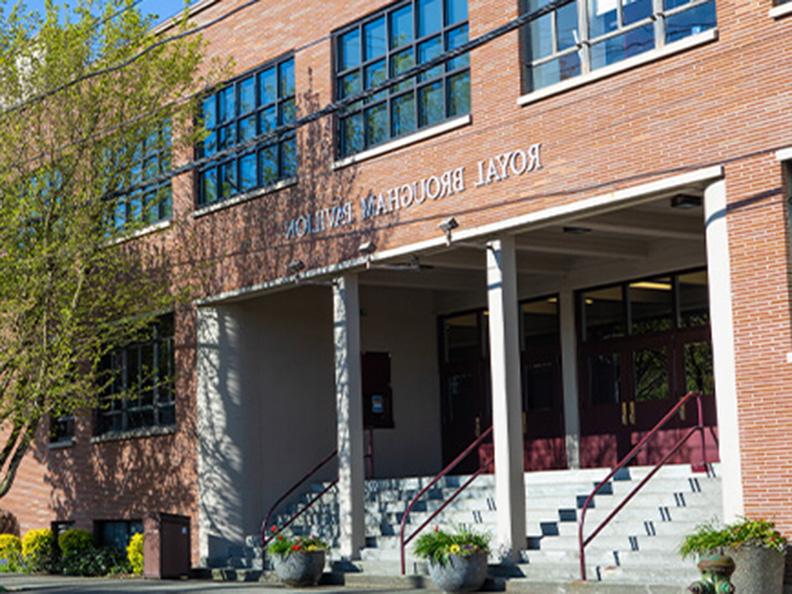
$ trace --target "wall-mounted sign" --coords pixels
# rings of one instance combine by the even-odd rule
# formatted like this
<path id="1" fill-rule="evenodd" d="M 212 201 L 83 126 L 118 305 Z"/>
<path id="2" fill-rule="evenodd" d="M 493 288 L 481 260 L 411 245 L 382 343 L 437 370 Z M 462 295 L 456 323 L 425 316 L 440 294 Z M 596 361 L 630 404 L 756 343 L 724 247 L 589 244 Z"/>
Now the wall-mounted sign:
<path id="1" fill-rule="evenodd" d="M 285 236 L 287 240 L 301 238 L 354 224 L 358 221 L 367 221 L 420 206 L 429 201 L 436 201 L 465 193 L 469 186 L 467 168 L 462 166 L 420 179 L 411 181 L 379 192 L 372 191 L 358 202 L 347 201 L 336 206 L 323 208 L 311 213 L 304 213 L 288 221 L 285 226 Z M 541 144 L 536 143 L 526 149 L 519 149 L 501 154 L 476 162 L 474 188 L 491 185 L 541 169 Z"/>

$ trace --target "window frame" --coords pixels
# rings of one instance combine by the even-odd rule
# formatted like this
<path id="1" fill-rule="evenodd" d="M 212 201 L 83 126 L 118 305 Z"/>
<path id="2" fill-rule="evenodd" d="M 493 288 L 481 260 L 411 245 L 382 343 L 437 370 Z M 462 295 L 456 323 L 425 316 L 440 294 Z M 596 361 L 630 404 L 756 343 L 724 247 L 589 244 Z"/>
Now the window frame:
<path id="1" fill-rule="evenodd" d="M 124 434 L 156 428 L 175 427 L 177 423 L 175 379 L 176 374 L 175 353 L 175 316 L 171 313 L 160 317 L 152 326 L 153 336 L 148 340 L 131 343 L 108 354 L 110 368 L 115 374 L 117 369 L 118 376 L 113 378 L 113 385 L 107 386 L 107 392 L 101 396 L 102 404 L 96 408 L 94 415 L 94 437 L 100 437 L 117 434 Z M 132 389 L 128 375 L 129 369 L 129 353 L 134 352 L 139 358 L 146 347 L 151 349 L 153 367 L 150 372 L 155 380 L 138 385 L 135 397 L 119 398 L 113 388 L 118 381 L 123 392 Z M 161 349 L 163 345 L 167 345 L 167 382 L 169 386 L 166 390 L 160 376 Z M 153 422 L 130 427 L 130 414 L 143 414 L 151 411 Z M 142 404 L 147 389 L 151 389 L 151 404 Z M 121 428 L 113 428 L 115 416 L 121 418 Z M 167 322 L 171 333 L 161 333 L 161 328 Z M 114 365 L 120 356 L 120 368 Z M 162 419 L 167 414 L 171 419 Z M 163 409 L 171 409 L 165 414 Z M 139 367 L 138 374 L 143 370 Z"/>
<path id="2" fill-rule="evenodd" d="M 528 94 L 541 92 L 556 85 L 585 76 L 626 61 L 632 58 L 662 49 L 697 34 L 668 41 L 666 22 L 670 18 L 713 2 L 717 11 L 717 0 L 683 0 L 685 4 L 666 9 L 663 0 L 651 0 L 652 10 L 650 15 L 627 25 L 623 24 L 624 0 L 615 0 L 617 15 L 617 25 L 615 29 L 593 37 L 591 33 L 591 21 L 589 8 L 590 0 L 569 0 L 569 2 L 550 11 L 551 19 L 552 50 L 550 54 L 534 60 L 528 60 L 531 41 L 530 22 L 520 28 L 520 53 L 522 94 Z M 592 61 L 594 47 L 649 25 L 653 26 L 653 46 L 647 50 L 626 56 L 617 61 L 600 65 L 595 68 Z M 532 75 L 534 68 L 539 67 L 575 53 L 578 54 L 579 72 L 573 76 L 562 78 L 547 85 L 534 87 Z M 557 16 L 560 9 L 577 1 L 577 43 L 566 49 L 558 50 L 558 41 Z M 526 14 L 529 0 L 520 0 L 520 14 Z M 717 28 L 717 12 L 716 21 L 712 28 L 703 30 L 701 34 Z"/>
<path id="3" fill-rule="evenodd" d="M 233 125 L 235 141 L 227 147 L 221 147 L 218 140 L 213 154 L 207 157 L 205 153 L 205 139 L 197 141 L 193 147 L 194 160 L 207 162 L 195 168 L 193 175 L 194 210 L 198 211 L 231 201 L 243 196 L 271 188 L 284 181 L 296 178 L 299 170 L 299 148 L 297 144 L 296 129 L 281 131 L 284 127 L 292 125 L 297 118 L 297 95 L 295 51 L 290 50 L 260 64 L 223 82 L 201 96 L 198 103 L 198 111 L 193 123 L 197 129 L 211 133 Z M 273 146 L 277 148 L 277 174 L 274 180 L 264 183 L 261 165 L 261 151 Z M 256 183 L 252 188 L 241 189 L 241 160 L 251 154 L 256 154 Z M 276 95 L 273 102 L 262 103 L 260 75 L 272 68 L 276 75 Z M 254 80 L 254 108 L 245 114 L 240 113 L 240 84 L 250 78 Z M 234 89 L 234 115 L 229 121 L 219 122 L 220 110 L 220 95 L 230 87 Z M 220 177 L 220 170 L 230 162 L 234 163 L 237 188 L 224 197 Z M 293 90 L 291 94 L 281 96 L 281 66 L 291 61 Z M 284 161 L 282 145 L 292 142 L 294 147 L 294 170 L 292 175 L 284 175 Z M 204 199 L 204 174 L 210 170 L 215 170 L 215 198 L 209 202 Z M 214 97 L 215 127 L 209 130 L 203 121 L 204 105 L 209 97 Z M 242 121 L 251 117 L 255 117 L 255 133 L 252 139 L 240 140 L 239 132 Z M 275 127 L 267 132 L 261 130 L 262 113 L 271 108 L 275 109 Z M 292 120 L 283 124 L 281 105 L 290 101 L 294 104 Z M 257 141 L 252 145 L 240 150 L 238 146 L 265 134 L 278 132 L 278 136 L 265 141 Z M 212 158 L 216 153 L 230 151 L 228 155 L 218 158 Z"/>
<path id="4" fill-rule="evenodd" d="M 428 71 L 442 69 L 442 73 L 420 80 L 425 72 L 398 83 L 399 90 L 390 87 L 370 97 L 353 102 L 349 107 L 344 107 L 334 115 L 335 140 L 334 147 L 336 159 L 347 159 L 359 154 L 424 131 L 470 113 L 471 109 L 470 82 L 471 76 L 470 54 L 466 53 L 455 58 L 461 64 L 449 70 L 449 61 Z M 380 62 L 384 65 L 385 79 L 372 84 L 372 88 L 384 84 L 400 74 L 391 74 L 394 67 L 393 57 L 411 51 L 412 63 L 407 70 L 420 65 L 419 48 L 436 38 L 443 42 L 440 53 L 426 60 L 430 61 L 448 51 L 450 33 L 465 31 L 465 43 L 470 39 L 470 18 L 467 0 L 465 19 L 449 24 L 449 0 L 439 0 L 442 10 L 440 30 L 419 36 L 419 0 L 398 0 L 332 31 L 331 36 L 331 70 L 333 98 L 336 102 L 344 99 L 341 83 L 343 78 L 359 73 L 359 90 L 348 96 L 354 96 L 367 91 L 366 74 L 368 69 Z M 421 126 L 420 92 L 438 84 L 442 90 L 442 119 Z M 392 25 L 390 16 L 408 6 L 411 7 L 412 36 L 410 40 L 391 48 Z M 364 27 L 381 19 L 385 22 L 384 53 L 373 57 L 366 56 Z M 450 80 L 463 78 L 466 73 L 468 78 L 468 110 L 451 115 L 449 111 Z M 393 105 L 395 101 L 412 95 L 412 126 L 405 132 L 394 134 Z M 341 68 L 340 39 L 356 30 L 359 35 L 358 45 L 359 60 L 356 65 L 345 69 Z M 373 143 L 369 140 L 367 113 L 385 105 L 386 133 L 382 139 Z M 361 118 L 360 127 L 362 134 L 361 147 L 347 150 L 343 129 L 344 123 L 357 115 Z"/>

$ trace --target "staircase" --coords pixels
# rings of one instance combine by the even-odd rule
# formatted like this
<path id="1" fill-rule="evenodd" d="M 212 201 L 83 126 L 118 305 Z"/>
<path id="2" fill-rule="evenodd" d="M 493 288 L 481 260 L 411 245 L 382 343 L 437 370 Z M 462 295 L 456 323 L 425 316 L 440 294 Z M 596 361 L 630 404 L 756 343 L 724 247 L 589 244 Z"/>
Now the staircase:
<path id="1" fill-rule="evenodd" d="M 660 584 L 666 586 L 685 586 L 697 578 L 694 563 L 681 561 L 677 553 L 682 537 L 701 522 L 719 517 L 721 513 L 721 488 L 717 465 L 710 466 L 706 472 L 694 473 L 689 465 L 670 465 L 663 468 L 587 548 L 588 580 L 622 584 Z M 519 590 L 520 584 L 543 583 L 566 583 L 579 579 L 577 524 L 584 501 L 597 482 L 607 475 L 608 468 L 526 473 L 527 548 L 521 553 L 521 564 L 509 570 L 507 590 Z M 431 477 L 367 481 L 366 487 L 366 545 L 355 565 L 362 575 L 395 576 L 399 574 L 399 527 L 406 504 Z M 495 534 L 494 476 L 484 474 L 474 481 L 435 521 L 442 530 L 463 526 L 484 533 Z M 333 489 L 292 525 L 293 535 L 317 535 L 336 547 L 338 542 L 337 499 Z M 644 467 L 628 467 L 619 472 L 605 489 L 596 497 L 587 517 L 587 533 L 592 530 L 651 469 Z M 423 522 L 466 477 L 447 476 L 417 504 L 409 518 L 408 533 Z M 257 579 L 261 572 L 261 551 L 258 546 L 259 536 L 254 535 L 227 562 L 236 571 L 236 579 Z M 326 485 L 315 484 L 276 519 L 275 524 L 282 523 Z M 410 549 L 408 553 L 408 573 L 425 574 L 425 565 L 413 557 Z M 331 561 L 340 559 L 335 548 L 330 554 Z M 493 566 L 493 575 L 499 575 L 500 569 Z M 490 561 L 497 564 L 497 550 Z"/>

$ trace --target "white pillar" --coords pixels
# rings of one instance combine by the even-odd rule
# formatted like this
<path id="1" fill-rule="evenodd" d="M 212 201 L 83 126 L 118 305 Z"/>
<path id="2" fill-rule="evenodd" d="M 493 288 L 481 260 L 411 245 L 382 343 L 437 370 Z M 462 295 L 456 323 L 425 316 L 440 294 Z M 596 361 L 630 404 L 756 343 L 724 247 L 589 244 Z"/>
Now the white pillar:
<path id="1" fill-rule="evenodd" d="M 565 426 L 567 466 L 571 469 L 580 468 L 580 434 L 579 401 L 577 342 L 574 292 L 565 282 L 561 289 L 559 297 L 559 309 L 561 341 L 562 377 L 564 422 Z"/>
<path id="2" fill-rule="evenodd" d="M 742 515 L 744 510 L 739 438 L 738 408 L 736 382 L 735 353 L 730 266 L 730 257 L 726 207 L 727 201 L 725 180 L 720 180 L 706 187 L 704 198 L 710 310 L 714 365 L 716 401 L 722 483 L 724 520 L 728 522 Z"/>
<path id="3" fill-rule="evenodd" d="M 335 377 L 339 478 L 338 486 L 339 502 L 340 546 L 341 555 L 348 559 L 358 558 L 360 549 L 365 545 L 364 472 L 364 443 L 363 434 L 360 331 L 360 312 L 358 286 L 358 277 L 354 274 L 347 274 L 335 280 L 333 292 L 334 310 Z"/>
<path id="4" fill-rule="evenodd" d="M 494 439 L 496 503 L 497 513 L 497 544 L 510 560 L 517 560 L 519 553 L 526 547 L 526 500 L 525 496 L 520 355 L 516 262 L 514 238 L 509 236 L 489 242 L 487 248 L 487 288 L 489 312 L 489 328 Z"/>

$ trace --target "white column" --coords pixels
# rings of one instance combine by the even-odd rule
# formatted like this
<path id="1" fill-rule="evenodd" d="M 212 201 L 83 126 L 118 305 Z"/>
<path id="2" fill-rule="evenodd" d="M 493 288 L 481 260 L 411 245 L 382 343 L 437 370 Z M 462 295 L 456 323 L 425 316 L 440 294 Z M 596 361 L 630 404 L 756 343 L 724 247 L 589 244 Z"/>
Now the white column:
<path id="1" fill-rule="evenodd" d="M 565 426 L 567 464 L 570 469 L 580 468 L 580 433 L 579 402 L 577 341 L 575 313 L 574 291 L 564 282 L 559 297 L 559 309 L 560 323 L 564 422 Z"/>
<path id="2" fill-rule="evenodd" d="M 487 288 L 489 312 L 489 328 L 494 439 L 496 503 L 497 511 L 497 529 L 496 544 L 512 560 L 517 560 L 519 553 L 526 545 L 526 501 L 525 496 L 519 330 L 516 263 L 514 238 L 509 236 L 489 242 L 487 248 Z"/>
<path id="3" fill-rule="evenodd" d="M 730 258 L 726 208 L 727 202 L 725 180 L 720 180 L 706 187 L 704 198 L 710 310 L 713 348 L 716 399 L 722 483 L 724 520 L 728 522 L 742 515 L 744 510 L 739 438 L 738 408 L 736 382 L 735 353 L 730 266 Z"/>
<path id="4" fill-rule="evenodd" d="M 364 473 L 364 452 L 360 347 L 360 312 L 358 286 L 358 277 L 354 274 L 347 274 L 335 280 L 333 292 L 334 310 L 335 375 L 339 477 L 338 487 L 339 499 L 340 549 L 342 557 L 349 559 L 358 558 L 360 549 L 365 545 Z"/>

